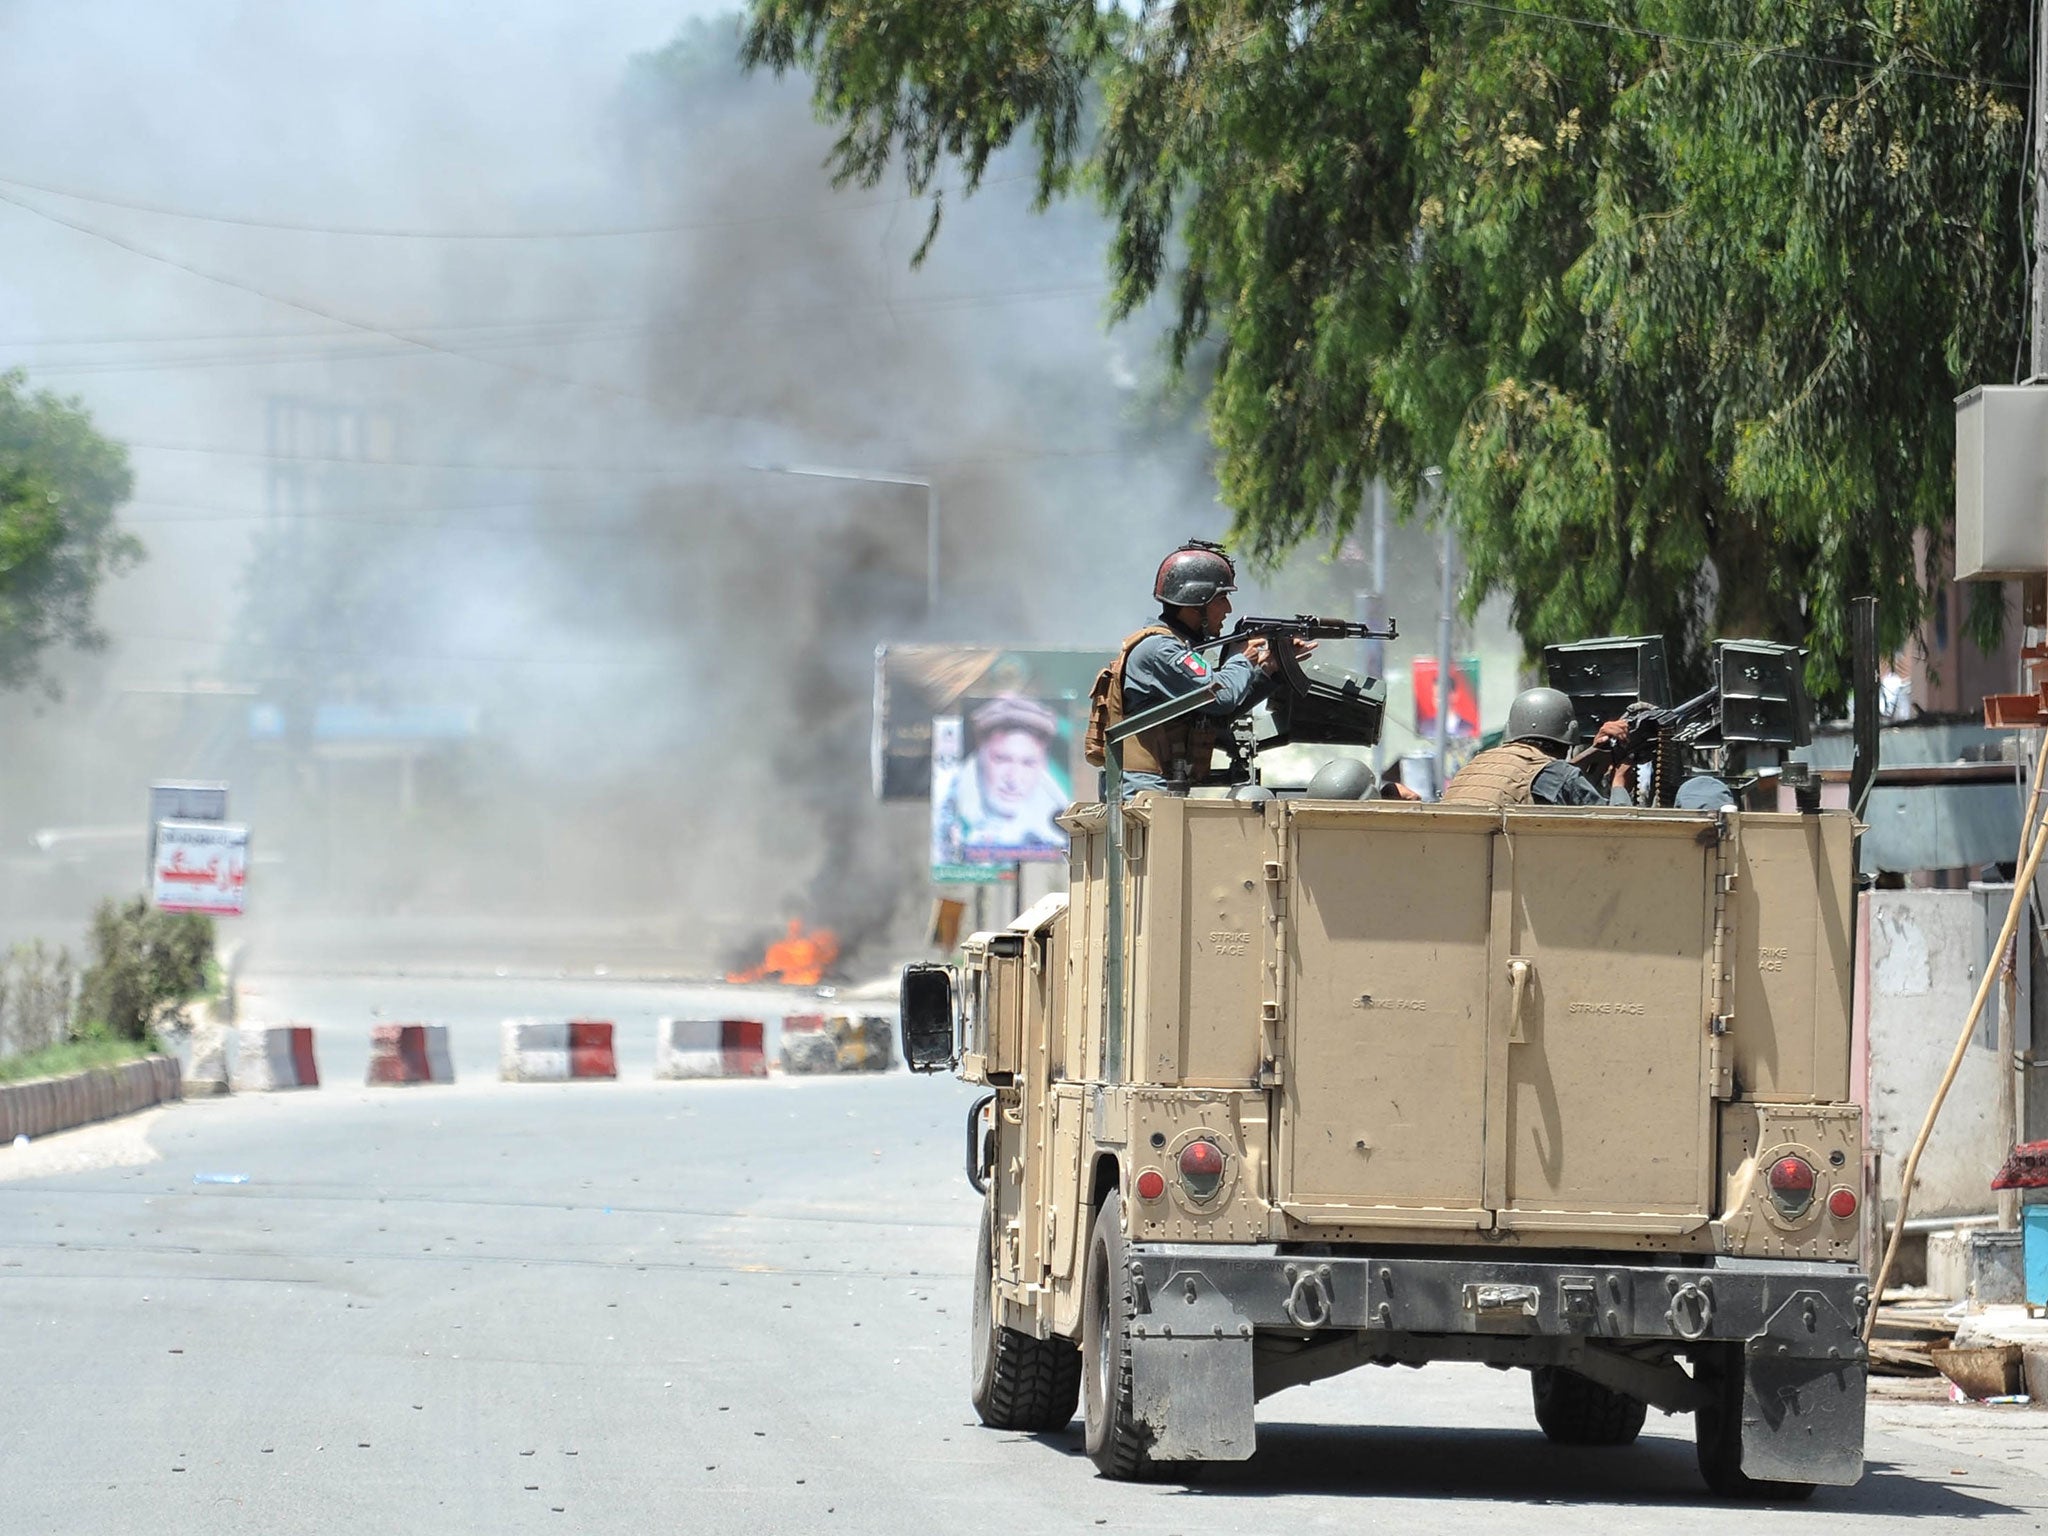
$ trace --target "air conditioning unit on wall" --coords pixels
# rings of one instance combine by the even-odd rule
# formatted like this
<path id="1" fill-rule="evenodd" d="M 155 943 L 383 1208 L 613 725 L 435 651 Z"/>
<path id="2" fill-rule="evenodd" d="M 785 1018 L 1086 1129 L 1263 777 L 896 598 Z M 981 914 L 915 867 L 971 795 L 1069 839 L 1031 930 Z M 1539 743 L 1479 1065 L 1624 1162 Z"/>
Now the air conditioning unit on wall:
<path id="1" fill-rule="evenodd" d="M 1958 580 L 1999 580 L 2048 574 L 2048 386 L 1980 386 L 1957 399 L 1955 574 Z"/>

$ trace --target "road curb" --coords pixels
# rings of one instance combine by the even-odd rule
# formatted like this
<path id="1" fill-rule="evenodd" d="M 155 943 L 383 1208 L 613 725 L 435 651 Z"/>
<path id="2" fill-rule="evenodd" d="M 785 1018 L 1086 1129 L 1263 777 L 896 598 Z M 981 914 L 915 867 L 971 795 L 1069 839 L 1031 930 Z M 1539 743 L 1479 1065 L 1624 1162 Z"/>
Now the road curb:
<path id="1" fill-rule="evenodd" d="M 19 1135 L 37 1138 L 182 1098 L 180 1066 L 174 1056 L 152 1055 L 117 1066 L 92 1068 L 76 1073 L 0 1086 L 0 1142 L 10 1142 Z"/>

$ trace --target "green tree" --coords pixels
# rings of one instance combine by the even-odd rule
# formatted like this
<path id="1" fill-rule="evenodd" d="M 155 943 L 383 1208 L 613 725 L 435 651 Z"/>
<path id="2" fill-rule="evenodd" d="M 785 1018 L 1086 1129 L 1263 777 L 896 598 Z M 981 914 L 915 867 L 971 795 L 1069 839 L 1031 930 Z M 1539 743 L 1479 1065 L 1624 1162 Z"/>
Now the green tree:
<path id="1" fill-rule="evenodd" d="M 1208 412 L 1239 542 L 1265 557 L 1348 530 L 1371 477 L 1413 489 L 1425 465 L 1443 464 L 1469 564 L 1466 604 L 1503 591 L 1527 644 L 1616 630 L 1662 632 L 1691 677 L 1714 633 L 1747 633 L 1812 645 L 1814 686 L 1840 687 L 1848 596 L 1876 593 L 1884 642 L 1896 646 L 1924 616 L 1948 533 L 1952 395 L 2011 376 L 2024 318 L 2026 222 L 2022 202 L 2029 8 L 2022 0 L 1469 0 L 1211 0 L 1124 12 L 1077 0 L 754 0 L 745 54 L 754 64 L 813 70 L 817 108 L 842 128 L 834 163 L 840 178 L 873 185 L 895 163 L 916 192 L 955 162 L 970 192 L 995 153 L 1021 137 L 1034 149 L 1042 197 L 1086 176 L 1112 216 L 1117 319 L 1164 287 L 1178 298 L 1173 357 L 1212 365 Z"/>
<path id="2" fill-rule="evenodd" d="M 105 640 L 92 622 L 93 601 L 101 582 L 142 558 L 141 543 L 115 526 L 115 511 L 132 493 L 132 479 L 125 450 L 98 433 L 79 402 L 28 390 L 23 373 L 0 373 L 0 688 L 19 687 L 46 677 L 42 664 L 49 648 L 67 642 L 89 650 Z"/>

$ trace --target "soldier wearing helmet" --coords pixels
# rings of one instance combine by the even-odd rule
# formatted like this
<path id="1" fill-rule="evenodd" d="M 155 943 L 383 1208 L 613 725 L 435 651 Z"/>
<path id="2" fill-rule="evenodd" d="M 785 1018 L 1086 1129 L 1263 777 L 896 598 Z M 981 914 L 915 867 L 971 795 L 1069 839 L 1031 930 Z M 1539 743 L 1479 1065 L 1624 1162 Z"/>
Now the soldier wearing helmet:
<path id="1" fill-rule="evenodd" d="M 1441 798 L 1443 803 L 1499 808 L 1518 805 L 1587 806 L 1631 803 L 1628 786 L 1629 766 L 1619 762 L 1611 775 L 1609 794 L 1605 797 L 1567 757 L 1578 739 L 1578 724 L 1570 697 L 1558 690 L 1541 686 L 1523 691 L 1511 704 L 1503 744 L 1475 755 L 1451 780 Z M 1621 719 L 1603 723 L 1596 734 L 1595 745 L 1626 737 L 1626 725 Z"/>
<path id="2" fill-rule="evenodd" d="M 1187 787 L 1224 782 L 1228 775 L 1214 767 L 1215 753 L 1226 741 L 1229 722 L 1249 711 L 1266 696 L 1268 680 L 1280 664 L 1263 638 L 1252 638 L 1240 652 L 1213 666 L 1193 647 L 1219 636 L 1231 608 L 1228 594 L 1235 590 L 1235 567 L 1218 545 L 1192 539 L 1166 556 L 1157 570 L 1153 595 L 1161 606 L 1160 619 L 1123 640 L 1117 662 L 1097 681 L 1095 725 L 1106 732 L 1125 719 L 1214 681 L 1217 696 L 1202 709 L 1165 726 L 1136 735 L 1122 744 L 1125 796 L 1146 788 L 1185 791 Z M 1313 642 L 1296 642 L 1297 655 L 1313 649 Z"/>

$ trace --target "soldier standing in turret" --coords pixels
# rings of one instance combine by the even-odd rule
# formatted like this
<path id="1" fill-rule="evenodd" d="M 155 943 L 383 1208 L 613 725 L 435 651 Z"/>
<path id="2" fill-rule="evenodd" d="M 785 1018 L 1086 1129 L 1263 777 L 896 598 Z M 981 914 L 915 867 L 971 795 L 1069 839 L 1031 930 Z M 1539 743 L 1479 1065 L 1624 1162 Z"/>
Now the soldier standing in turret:
<path id="1" fill-rule="evenodd" d="M 1129 739 L 1121 746 L 1125 797 L 1149 788 L 1184 793 L 1190 787 L 1227 782 L 1227 771 L 1215 768 L 1214 757 L 1227 738 L 1229 723 L 1261 703 L 1279 663 L 1265 638 L 1251 637 L 1239 652 L 1213 667 L 1193 648 L 1220 635 L 1231 608 L 1228 594 L 1235 590 L 1235 567 L 1218 545 L 1192 539 L 1168 555 L 1157 570 L 1153 596 L 1162 605 L 1159 620 L 1127 637 L 1120 645 L 1117 663 L 1104 671 L 1095 691 L 1091 740 L 1128 718 L 1213 681 L 1218 689 L 1213 700 L 1198 711 Z M 1296 655 L 1308 654 L 1315 642 L 1295 641 Z"/>

